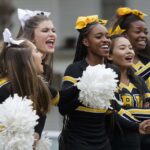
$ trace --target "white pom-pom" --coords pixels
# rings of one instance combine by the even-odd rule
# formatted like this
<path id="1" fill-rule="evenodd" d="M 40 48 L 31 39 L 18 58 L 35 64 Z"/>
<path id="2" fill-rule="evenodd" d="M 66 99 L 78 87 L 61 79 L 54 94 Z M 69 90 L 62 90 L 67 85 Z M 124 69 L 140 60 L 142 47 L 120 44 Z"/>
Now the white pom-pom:
<path id="1" fill-rule="evenodd" d="M 40 140 L 37 142 L 35 150 L 51 150 L 52 143 L 52 139 L 50 139 L 50 138 L 46 132 L 43 132 L 43 133 Z"/>
<path id="2" fill-rule="evenodd" d="M 10 97 L 5 100 L 1 105 L 0 103 L 0 123 L 2 127 L 0 127 L 0 149 L 5 150 L 32 150 L 33 148 L 32 146 L 34 142 L 34 135 L 33 137 L 34 132 L 34 128 L 37 123 L 36 121 L 39 117 L 37 116 L 35 111 L 33 109 L 31 100 L 30 100 L 26 98 L 22 98 L 15 94 L 14 97 Z"/>
<path id="3" fill-rule="evenodd" d="M 116 89 L 118 80 L 116 78 L 119 76 L 110 68 L 106 68 L 105 65 L 99 65 L 101 64 L 94 66 L 88 66 L 84 72 L 81 78 L 79 78 L 79 82 L 76 83 L 77 87 L 80 91 L 79 95 L 79 99 L 84 105 L 92 108 L 103 109 L 108 109 L 110 106 L 110 100 L 114 99 L 114 92 Z"/>

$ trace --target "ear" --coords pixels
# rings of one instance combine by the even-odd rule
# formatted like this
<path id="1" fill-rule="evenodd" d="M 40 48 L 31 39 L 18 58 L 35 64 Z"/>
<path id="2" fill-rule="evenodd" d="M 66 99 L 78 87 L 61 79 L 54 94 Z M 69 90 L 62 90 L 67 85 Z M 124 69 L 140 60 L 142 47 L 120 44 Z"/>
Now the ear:
<path id="1" fill-rule="evenodd" d="M 110 61 L 113 61 L 113 58 L 111 54 L 110 53 L 108 57 L 107 55 L 107 59 Z"/>
<path id="2" fill-rule="evenodd" d="M 82 42 L 87 48 L 89 45 L 88 41 L 85 37 Z"/>

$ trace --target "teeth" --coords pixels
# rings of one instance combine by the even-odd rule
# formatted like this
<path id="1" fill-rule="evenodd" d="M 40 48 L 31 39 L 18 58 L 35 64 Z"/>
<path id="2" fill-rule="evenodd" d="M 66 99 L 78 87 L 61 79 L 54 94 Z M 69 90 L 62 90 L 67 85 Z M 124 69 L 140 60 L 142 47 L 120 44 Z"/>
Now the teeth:
<path id="1" fill-rule="evenodd" d="M 108 45 L 103 45 L 105 46 L 100 46 L 103 48 L 108 48 Z"/>

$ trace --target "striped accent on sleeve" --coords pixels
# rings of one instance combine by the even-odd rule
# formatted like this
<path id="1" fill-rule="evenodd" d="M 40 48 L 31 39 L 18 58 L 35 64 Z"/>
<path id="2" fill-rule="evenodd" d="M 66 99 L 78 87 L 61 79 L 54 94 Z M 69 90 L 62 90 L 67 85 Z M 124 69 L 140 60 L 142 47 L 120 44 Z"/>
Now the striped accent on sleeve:
<path id="1" fill-rule="evenodd" d="M 80 106 L 76 108 L 76 111 L 80 111 L 94 113 L 106 113 L 107 111 L 107 109 L 98 109 L 90 108 L 82 106 Z"/>
<path id="2" fill-rule="evenodd" d="M 118 113 L 119 115 L 128 120 L 134 122 L 141 122 L 133 116 L 130 111 L 126 110 L 125 110 L 121 108 L 119 112 Z"/>
<path id="3" fill-rule="evenodd" d="M 50 101 L 52 101 L 52 105 L 58 105 L 60 98 L 60 96 L 59 91 L 56 96 Z"/>
<path id="4" fill-rule="evenodd" d="M 128 111 L 138 119 L 150 119 L 150 109 L 143 109 L 137 108 L 139 109 L 128 109 Z"/>
<path id="5" fill-rule="evenodd" d="M 78 81 L 74 78 L 70 76 L 64 76 L 63 79 L 63 81 L 68 81 L 74 84 Z"/>
<path id="6" fill-rule="evenodd" d="M 0 87 L 9 82 L 8 78 L 0 78 Z"/>

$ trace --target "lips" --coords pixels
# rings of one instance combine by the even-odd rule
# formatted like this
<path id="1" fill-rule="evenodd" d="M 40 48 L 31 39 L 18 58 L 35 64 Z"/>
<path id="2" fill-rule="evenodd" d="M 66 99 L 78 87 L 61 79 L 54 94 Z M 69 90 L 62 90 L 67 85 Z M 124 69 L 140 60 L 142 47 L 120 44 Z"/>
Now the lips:
<path id="1" fill-rule="evenodd" d="M 107 44 L 103 45 L 101 45 L 100 48 L 102 49 L 109 50 L 109 45 Z"/>
<path id="2" fill-rule="evenodd" d="M 133 62 L 134 56 L 127 56 L 126 55 L 125 60 L 132 63 Z"/>
<path id="3" fill-rule="evenodd" d="M 55 41 L 53 40 L 47 40 L 46 43 L 49 48 L 54 48 L 54 45 Z"/>
<path id="4" fill-rule="evenodd" d="M 142 40 L 137 42 L 139 44 L 137 45 L 145 46 L 146 45 L 146 41 L 145 40 Z"/>

